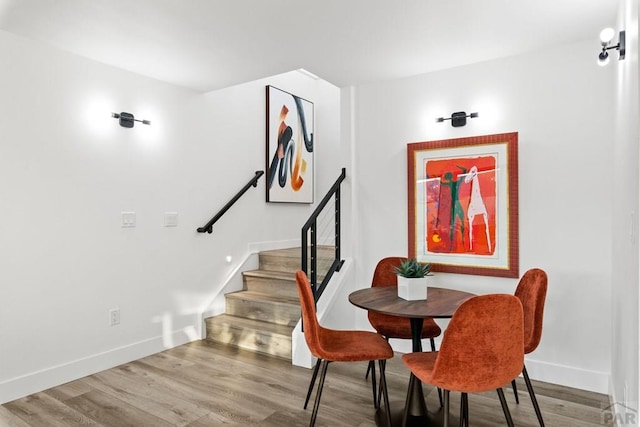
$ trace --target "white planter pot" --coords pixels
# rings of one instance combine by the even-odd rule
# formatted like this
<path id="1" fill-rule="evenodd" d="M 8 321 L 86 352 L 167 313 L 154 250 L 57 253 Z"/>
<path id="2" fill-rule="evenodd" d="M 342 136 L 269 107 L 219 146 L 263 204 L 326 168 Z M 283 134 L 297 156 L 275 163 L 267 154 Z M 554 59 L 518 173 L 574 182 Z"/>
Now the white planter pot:
<path id="1" fill-rule="evenodd" d="M 427 277 L 421 278 L 407 278 L 400 276 L 397 277 L 398 285 L 398 297 L 407 300 L 427 300 L 427 288 L 428 290 L 427 281 Z"/>

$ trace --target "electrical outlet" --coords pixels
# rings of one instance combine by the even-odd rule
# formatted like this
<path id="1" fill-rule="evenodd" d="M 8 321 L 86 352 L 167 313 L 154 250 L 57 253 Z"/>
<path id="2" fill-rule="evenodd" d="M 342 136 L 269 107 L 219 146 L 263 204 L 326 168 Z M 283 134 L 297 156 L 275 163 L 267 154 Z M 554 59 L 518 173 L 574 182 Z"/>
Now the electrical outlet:
<path id="1" fill-rule="evenodd" d="M 109 310 L 109 325 L 111 326 L 115 326 L 120 324 L 120 309 L 116 308 L 114 309 Z"/>

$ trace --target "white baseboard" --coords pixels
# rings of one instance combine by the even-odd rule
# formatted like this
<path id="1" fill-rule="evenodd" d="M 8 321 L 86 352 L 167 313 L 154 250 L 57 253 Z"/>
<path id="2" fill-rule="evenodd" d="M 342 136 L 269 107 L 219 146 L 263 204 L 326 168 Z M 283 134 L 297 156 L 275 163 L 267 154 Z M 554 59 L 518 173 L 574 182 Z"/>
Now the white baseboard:
<path id="1" fill-rule="evenodd" d="M 627 392 L 624 389 L 622 395 L 617 392 L 613 382 L 613 378 L 610 378 L 609 385 L 609 405 L 603 409 L 603 421 L 608 422 L 613 422 L 613 425 L 617 427 L 628 426 L 637 426 L 640 424 L 638 402 L 628 400 Z M 624 387 L 626 390 L 626 383 Z"/>
<path id="2" fill-rule="evenodd" d="M 301 329 L 301 322 L 298 322 L 292 333 L 292 365 L 308 368 L 312 368 L 317 360 L 312 356 L 309 350 L 305 340 L 304 334 Z"/>
<path id="3" fill-rule="evenodd" d="M 243 283 L 242 272 L 245 271 L 257 269 L 259 264 L 257 252 L 248 252 L 245 256 L 236 266 L 219 287 L 215 291 L 210 300 L 200 308 L 202 324 L 206 318 L 219 315 L 225 313 L 226 309 L 226 305 L 225 294 L 232 292 L 243 290 Z M 201 329 L 201 338 L 205 338 L 206 334 L 206 330 L 203 326 Z"/>
<path id="4" fill-rule="evenodd" d="M 84 358 L 44 369 L 4 381 L 0 383 L 0 404 L 6 403 L 86 376 L 166 350 L 173 347 L 185 344 L 199 338 L 188 330 L 175 331 L 169 336 L 159 336 L 110 350 Z"/>
<path id="5" fill-rule="evenodd" d="M 0 405 L 25 396 L 35 393 L 126 363 L 202 338 L 204 333 L 200 325 L 187 331 L 185 330 L 175 331 L 168 336 L 159 336 L 113 349 L 97 354 L 40 370 L 0 382 Z M 239 277 L 237 270 L 253 260 L 253 255 L 263 250 L 281 249 L 299 246 L 300 240 L 289 240 L 262 242 L 249 244 L 249 253 L 236 270 L 225 280 L 225 286 L 229 285 L 233 278 Z M 225 308 L 213 307 L 211 301 L 203 311 L 202 318 L 223 312 Z M 307 365 L 311 362 L 307 361 Z"/>
<path id="6" fill-rule="evenodd" d="M 546 382 L 600 393 L 604 394 L 608 394 L 609 382 L 609 373 L 583 369 L 575 367 L 550 363 L 533 359 L 526 357 L 526 366 L 530 378 Z"/>
<path id="7" fill-rule="evenodd" d="M 525 359 L 528 373 L 531 379 L 605 394 L 609 393 L 609 373 L 589 370 L 568 366 L 550 363 L 533 359 L 528 357 Z M 390 342 L 395 352 L 404 353 L 411 352 L 412 348 L 410 340 L 398 340 L 392 339 Z M 426 352 L 430 347 L 428 340 L 423 340 L 423 348 Z M 441 337 L 436 338 L 436 348 L 439 348 Z"/>
<path id="8" fill-rule="evenodd" d="M 224 313 L 226 309 L 224 294 L 244 289 L 243 288 L 242 271 L 257 269 L 259 264 L 258 258 L 258 254 L 263 251 L 281 249 L 285 249 L 293 247 L 300 246 L 300 240 L 282 240 L 280 241 L 275 241 L 253 242 L 248 244 L 247 252 L 242 260 L 236 264 L 236 266 L 223 282 L 214 292 L 210 300 L 200 308 L 201 316 L 203 320 L 208 317 L 219 315 Z M 202 327 L 201 332 L 202 338 L 205 338 L 206 332 Z"/>

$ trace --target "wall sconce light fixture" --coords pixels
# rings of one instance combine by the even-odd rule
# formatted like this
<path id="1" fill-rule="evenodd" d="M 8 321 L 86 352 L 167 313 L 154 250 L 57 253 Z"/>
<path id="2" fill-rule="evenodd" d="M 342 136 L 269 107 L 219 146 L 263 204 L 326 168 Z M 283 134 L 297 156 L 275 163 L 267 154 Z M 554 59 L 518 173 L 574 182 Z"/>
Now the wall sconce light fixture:
<path id="1" fill-rule="evenodd" d="M 601 66 L 605 66 L 609 61 L 609 57 L 608 50 L 615 49 L 619 51 L 619 60 L 625 59 L 626 48 L 625 31 L 620 31 L 618 44 L 612 46 L 611 44 L 615 35 L 615 31 L 611 28 L 607 28 L 602 30 L 600 34 L 600 38 L 602 49 L 598 56 L 598 64 Z"/>
<path id="2" fill-rule="evenodd" d="M 150 125 L 152 123 L 148 120 L 143 120 L 135 119 L 134 115 L 130 113 L 124 112 L 119 113 L 112 113 L 113 118 L 119 119 L 119 123 L 121 127 L 131 128 L 134 126 L 134 122 L 140 122 L 146 125 Z"/>
<path id="3" fill-rule="evenodd" d="M 451 120 L 452 127 L 458 127 L 465 126 L 467 117 L 470 118 L 475 118 L 479 116 L 478 112 L 471 113 L 467 115 L 464 111 L 459 112 L 453 112 L 450 118 L 439 117 L 435 121 L 439 123 L 447 120 Z"/>

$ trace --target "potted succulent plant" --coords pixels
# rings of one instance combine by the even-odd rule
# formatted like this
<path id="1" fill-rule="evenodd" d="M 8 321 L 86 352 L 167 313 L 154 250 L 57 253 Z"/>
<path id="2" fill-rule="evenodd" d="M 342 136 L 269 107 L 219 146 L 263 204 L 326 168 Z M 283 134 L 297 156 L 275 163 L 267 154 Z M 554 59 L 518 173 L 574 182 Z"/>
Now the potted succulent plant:
<path id="1" fill-rule="evenodd" d="M 419 263 L 414 257 L 401 262 L 400 266 L 396 266 L 394 270 L 398 278 L 398 296 L 406 300 L 427 300 L 427 276 L 431 276 L 431 263 Z"/>

